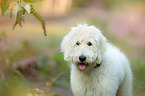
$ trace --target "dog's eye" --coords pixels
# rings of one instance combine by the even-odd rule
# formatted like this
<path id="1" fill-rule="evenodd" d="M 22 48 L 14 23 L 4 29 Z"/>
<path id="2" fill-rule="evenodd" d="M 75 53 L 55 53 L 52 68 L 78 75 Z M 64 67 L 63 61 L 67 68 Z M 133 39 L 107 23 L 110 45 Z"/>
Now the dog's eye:
<path id="1" fill-rule="evenodd" d="M 80 43 L 81 42 L 77 41 L 76 45 L 80 45 Z"/>
<path id="2" fill-rule="evenodd" d="M 87 45 L 90 46 L 93 44 L 90 42 L 88 42 Z"/>

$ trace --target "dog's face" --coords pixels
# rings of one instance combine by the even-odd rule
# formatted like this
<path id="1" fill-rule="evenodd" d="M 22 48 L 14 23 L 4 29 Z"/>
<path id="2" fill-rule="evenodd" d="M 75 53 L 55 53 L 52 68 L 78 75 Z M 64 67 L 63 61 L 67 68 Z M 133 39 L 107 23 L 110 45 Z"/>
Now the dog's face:
<path id="1" fill-rule="evenodd" d="M 101 57 L 105 50 L 106 40 L 106 39 L 101 33 L 98 29 L 93 26 L 82 25 L 78 25 L 78 27 L 73 27 L 71 32 L 67 35 L 64 38 L 61 45 L 61 50 L 64 54 L 64 57 L 66 61 L 70 60 L 79 70 L 85 70 L 85 71 L 89 70 L 95 66 L 97 64 L 95 63 L 100 63 L 100 61 Z"/>
<path id="2" fill-rule="evenodd" d="M 97 54 L 97 44 L 94 38 L 94 37 L 89 34 L 83 34 L 82 32 L 81 36 L 77 36 L 72 42 L 73 46 L 72 52 L 70 56 L 71 56 L 70 58 L 73 64 L 77 64 L 76 65 L 79 70 L 85 70 L 89 68 L 90 68 L 96 64 Z"/>

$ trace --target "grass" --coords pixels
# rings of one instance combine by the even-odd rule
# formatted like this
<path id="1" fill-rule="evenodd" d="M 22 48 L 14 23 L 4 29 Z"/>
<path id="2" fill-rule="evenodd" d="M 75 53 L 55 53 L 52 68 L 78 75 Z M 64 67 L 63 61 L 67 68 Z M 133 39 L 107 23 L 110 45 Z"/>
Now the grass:
<path id="1" fill-rule="evenodd" d="M 53 84 L 56 80 L 57 79 L 64 73 L 62 73 L 58 74 L 55 78 L 50 79 L 52 80 L 48 82 L 48 81 L 45 83 L 43 87 L 45 87 L 44 89 L 36 88 L 32 88 L 29 83 L 28 81 L 22 80 L 23 79 L 16 77 L 18 76 L 13 76 L 8 80 L 2 81 L 4 80 L 0 80 L 0 96 L 60 96 L 59 94 L 51 90 L 51 88 Z"/>
<path id="2" fill-rule="evenodd" d="M 4 75 L 4 77 L 0 79 L 5 79 L 4 80 L 8 78 L 11 80 L 13 80 L 13 78 L 10 78 L 16 75 L 18 77 L 24 77 L 25 80 L 30 83 L 37 82 L 37 83 L 42 82 L 47 82 L 47 86 L 42 86 L 46 88 L 45 89 L 41 89 L 40 85 L 38 88 L 34 88 L 34 91 L 31 87 L 33 86 L 26 87 L 26 89 L 30 88 L 32 89 L 27 96 L 59 96 L 59 95 L 52 91 L 51 88 L 52 87 L 47 88 L 48 86 L 61 86 L 67 88 L 71 88 L 68 86 L 69 82 L 69 71 L 70 73 L 69 67 L 65 61 L 64 63 L 63 56 L 64 55 L 59 52 L 59 46 L 61 39 L 60 37 L 56 37 L 44 38 L 37 39 L 33 41 L 34 40 L 24 39 L 20 40 L 16 46 L 11 46 L 12 43 L 7 40 L 7 37 L 2 37 L 1 39 L 1 43 L 4 43 L 4 46 L 9 49 L 5 50 L 3 50 L 3 45 L 2 48 L 0 50 L 1 54 L 0 56 L 1 60 L 0 62 L 0 66 L 3 65 L 3 67 L 1 67 L 2 73 L 0 71 L 0 76 Z M 3 82 L 3 80 L 2 81 L 0 84 L 4 85 L 0 88 L 0 90 L 5 90 L 1 92 L 0 91 L 0 96 L 11 96 L 8 94 L 15 94 L 15 93 L 16 90 L 11 89 L 16 86 L 13 86 L 9 88 L 7 87 L 11 86 L 11 84 L 7 85 L 6 82 L 10 83 L 8 82 L 10 81 Z M 27 62 L 26 63 L 24 59 L 30 59 L 30 62 L 33 62 L 24 67 L 18 66 L 17 65 L 17 69 L 13 68 L 13 66 L 16 66 L 15 63 L 21 61 L 23 62 L 21 63 L 27 64 Z M 29 93 L 27 92 L 21 92 L 24 89 L 20 87 L 19 86 L 20 92 L 20 93 L 14 96 L 26 96 L 26 93 Z M 61 73 L 64 72 L 64 74 L 58 78 L 57 75 Z M 36 59 L 35 61 L 31 60 L 32 57 L 36 57 Z M 55 77 L 57 78 L 56 82 L 54 82 L 53 77 Z M 6 89 L 11 90 L 9 93 L 6 93 Z M 21 79 L 18 79 L 17 82 L 21 81 Z M 8 44 L 3 41 L 9 42 Z M 22 84 L 23 80 L 22 81 L 20 85 Z M 16 64 L 19 65 L 19 64 L 20 63 Z M 28 84 L 28 83 L 26 84 L 27 86 Z M 50 82 L 47 81 L 52 81 Z M 37 91 L 36 93 L 34 92 Z M 24 86 L 25 87 L 25 83 Z"/>
<path id="3" fill-rule="evenodd" d="M 133 77 L 134 81 L 133 79 L 133 88 L 134 90 L 133 89 L 134 96 L 145 96 L 142 94 L 145 94 L 145 68 L 144 70 L 145 66 L 145 61 L 138 60 L 134 61 L 132 59 L 132 63 L 130 64 L 132 64 L 131 68 L 132 66 Z"/>

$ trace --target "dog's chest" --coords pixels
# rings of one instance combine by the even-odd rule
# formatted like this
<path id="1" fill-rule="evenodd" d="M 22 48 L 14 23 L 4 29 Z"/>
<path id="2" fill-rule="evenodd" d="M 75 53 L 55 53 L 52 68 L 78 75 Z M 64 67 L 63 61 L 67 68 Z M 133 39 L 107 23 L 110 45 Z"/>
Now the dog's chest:
<path id="1" fill-rule="evenodd" d="M 115 83 L 114 83 L 109 79 L 111 78 L 106 78 L 106 76 L 102 74 L 103 75 L 90 75 L 74 74 L 74 71 L 72 75 L 71 73 L 71 84 L 72 90 L 74 94 L 74 96 L 114 96 L 115 93 L 110 92 L 113 91 L 115 89 L 117 89 L 115 85 Z"/>
<path id="2" fill-rule="evenodd" d="M 100 88 L 97 86 L 101 86 L 100 83 L 96 83 L 97 81 L 96 82 L 92 79 L 94 78 L 88 77 L 89 78 L 84 78 L 78 77 L 80 78 L 71 78 L 71 84 L 73 92 L 75 96 L 93 96 L 94 93 L 100 93 L 99 90 L 100 92 Z"/>

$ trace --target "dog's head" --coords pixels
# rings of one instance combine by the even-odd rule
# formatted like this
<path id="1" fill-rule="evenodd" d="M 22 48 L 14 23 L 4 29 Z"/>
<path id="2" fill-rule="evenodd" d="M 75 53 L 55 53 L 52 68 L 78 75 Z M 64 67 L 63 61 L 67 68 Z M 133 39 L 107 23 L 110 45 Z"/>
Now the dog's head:
<path id="1" fill-rule="evenodd" d="M 79 70 L 88 70 L 95 66 L 97 64 L 95 63 L 100 63 L 103 54 L 104 54 L 106 46 L 106 39 L 102 34 L 100 30 L 93 26 L 89 26 L 86 24 L 82 24 L 84 25 L 77 25 L 77 27 L 72 27 L 71 31 L 64 37 L 62 42 L 61 45 L 61 50 L 64 54 L 64 58 L 67 62 L 69 60 L 74 64 L 76 65 Z"/>

